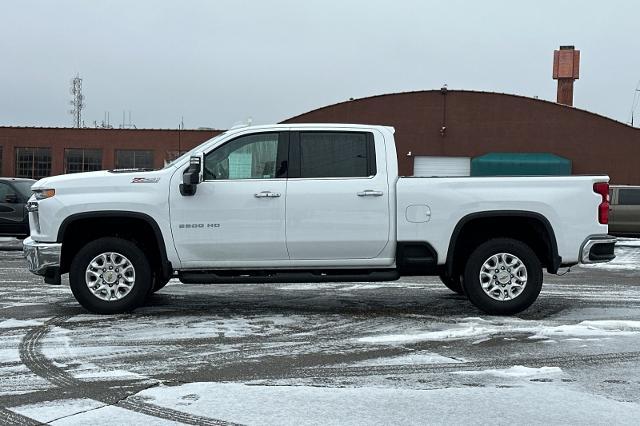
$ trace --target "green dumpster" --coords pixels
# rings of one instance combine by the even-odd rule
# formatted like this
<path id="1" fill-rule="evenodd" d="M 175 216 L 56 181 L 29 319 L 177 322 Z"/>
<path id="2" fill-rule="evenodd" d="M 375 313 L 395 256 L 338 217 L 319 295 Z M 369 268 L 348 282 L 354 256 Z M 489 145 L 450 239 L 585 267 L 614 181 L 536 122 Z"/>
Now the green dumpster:
<path id="1" fill-rule="evenodd" d="M 509 176 L 526 175 L 530 176 L 541 175 L 570 175 L 572 164 L 569 159 L 549 153 L 491 153 L 476 157 L 471 160 L 471 176 Z"/>

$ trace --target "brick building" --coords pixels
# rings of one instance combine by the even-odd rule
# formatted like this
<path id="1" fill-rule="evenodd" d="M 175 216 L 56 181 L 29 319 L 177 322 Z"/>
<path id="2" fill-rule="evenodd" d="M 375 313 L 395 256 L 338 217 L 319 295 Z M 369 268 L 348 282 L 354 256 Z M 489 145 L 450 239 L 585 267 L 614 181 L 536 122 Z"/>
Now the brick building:
<path id="1" fill-rule="evenodd" d="M 0 176 L 10 176 L 40 178 L 52 175 L 105 169 L 139 167 L 146 168 L 159 168 L 182 152 L 186 151 L 220 133 L 220 130 L 107 129 L 85 128 L 0 127 Z"/>

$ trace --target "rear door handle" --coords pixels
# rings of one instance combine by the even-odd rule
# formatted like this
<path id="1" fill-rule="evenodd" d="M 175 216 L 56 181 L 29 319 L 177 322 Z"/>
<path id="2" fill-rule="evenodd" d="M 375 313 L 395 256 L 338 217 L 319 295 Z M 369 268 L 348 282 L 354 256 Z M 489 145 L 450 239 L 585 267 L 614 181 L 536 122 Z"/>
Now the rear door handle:
<path id="1" fill-rule="evenodd" d="M 253 195 L 257 198 L 276 198 L 281 196 L 281 194 L 280 193 L 276 193 L 269 191 L 261 191 L 263 192 L 256 193 Z"/>
<path id="2" fill-rule="evenodd" d="M 359 197 L 372 196 L 378 197 L 383 195 L 383 193 L 382 191 L 370 190 L 365 190 L 361 192 L 356 193 Z"/>

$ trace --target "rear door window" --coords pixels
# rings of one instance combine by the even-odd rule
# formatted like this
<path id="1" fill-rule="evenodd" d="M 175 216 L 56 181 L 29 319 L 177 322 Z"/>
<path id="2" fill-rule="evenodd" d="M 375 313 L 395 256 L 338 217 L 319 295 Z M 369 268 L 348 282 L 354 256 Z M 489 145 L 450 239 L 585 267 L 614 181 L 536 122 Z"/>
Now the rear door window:
<path id="1" fill-rule="evenodd" d="M 376 175 L 375 151 L 372 134 L 365 132 L 310 132 L 299 132 L 299 172 L 301 178 L 336 178 L 369 177 Z"/>

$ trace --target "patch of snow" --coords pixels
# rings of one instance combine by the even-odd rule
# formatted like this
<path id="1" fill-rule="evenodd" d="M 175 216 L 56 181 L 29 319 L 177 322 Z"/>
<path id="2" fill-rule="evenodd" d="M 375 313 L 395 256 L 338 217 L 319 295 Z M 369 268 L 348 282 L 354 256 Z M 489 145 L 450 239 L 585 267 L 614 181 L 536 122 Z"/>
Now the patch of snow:
<path id="1" fill-rule="evenodd" d="M 96 315 L 86 314 L 79 314 L 65 320 L 66 323 L 91 322 L 96 322 Z M 112 321 L 117 319 L 119 317 L 116 315 L 100 315 L 100 321 Z"/>
<path id="2" fill-rule="evenodd" d="M 357 284 L 349 286 L 343 287 L 342 287 L 337 290 L 341 291 L 345 291 L 364 290 L 369 290 L 390 287 L 389 285 L 377 284 Z"/>
<path id="3" fill-rule="evenodd" d="M 32 319 L 28 320 L 8 319 L 0 322 L 0 328 L 15 328 L 30 327 L 34 327 L 43 325 L 45 320 L 34 320 Z"/>
<path id="4" fill-rule="evenodd" d="M 476 339 L 473 343 L 483 341 L 492 336 L 507 334 L 530 334 L 529 339 L 568 338 L 602 337 L 617 336 L 630 336 L 640 334 L 640 321 L 628 320 L 606 320 L 584 321 L 577 324 L 571 324 L 551 326 L 539 322 L 514 319 L 505 319 L 494 322 L 478 318 L 467 318 L 462 321 L 442 329 L 446 325 L 440 324 L 435 325 L 440 329 L 431 331 L 413 330 L 404 333 L 371 335 L 358 338 L 356 342 L 368 344 L 409 344 L 424 341 L 451 341 L 469 339 Z M 505 340 L 515 340 L 510 337 L 504 337 Z"/>
<path id="5" fill-rule="evenodd" d="M 25 405 L 15 407 L 11 408 L 11 411 L 43 423 L 48 423 L 60 418 L 74 415 L 86 411 L 104 407 L 106 404 L 90 399 L 65 399 Z"/>
<path id="6" fill-rule="evenodd" d="M 574 338 L 615 336 L 627 336 L 640 334 L 640 321 L 628 320 L 596 320 L 594 321 L 583 321 L 577 324 L 571 325 L 547 326 L 540 327 L 535 334 L 529 338 L 533 339 L 565 336 Z"/>
<path id="7" fill-rule="evenodd" d="M 281 285 L 277 286 L 277 290 L 294 291 L 314 290 L 325 289 L 333 289 L 338 286 L 338 284 L 332 283 L 310 283 L 306 284 L 302 283 L 303 284 L 295 284 Z"/>
<path id="8" fill-rule="evenodd" d="M 626 238 L 618 238 L 618 240 L 616 244 L 616 247 L 624 246 L 625 247 L 640 247 L 640 239 Z"/>
<path id="9" fill-rule="evenodd" d="M 13 348 L 4 348 L 0 349 L 0 365 L 5 364 L 11 363 L 20 362 L 20 356 L 19 351 L 17 347 Z"/>
<path id="10" fill-rule="evenodd" d="M 356 340 L 361 343 L 378 344 L 395 344 L 412 343 L 422 341 L 441 341 L 467 339 L 468 338 L 486 337 L 499 332 L 500 328 L 481 318 L 472 317 L 463 319 L 460 323 L 453 325 L 449 328 L 439 330 L 414 333 L 391 334 L 362 337 Z"/>
<path id="11" fill-rule="evenodd" d="M 365 360 L 348 364 L 350 366 L 355 366 L 359 367 L 364 366 L 382 366 L 405 365 L 436 364 L 442 364 L 459 363 L 464 362 L 464 360 L 456 359 L 429 352 L 416 352 L 408 354 L 394 357 L 385 357 Z"/>
<path id="12" fill-rule="evenodd" d="M 105 406 L 89 411 L 83 412 L 51 422 L 48 424 L 59 426 L 67 425 L 82 426 L 87 425 L 96 426 L 127 425 L 157 425 L 161 426 L 168 425 L 178 425 L 178 422 L 166 420 L 160 418 L 147 415 L 115 406 Z"/>
<path id="13" fill-rule="evenodd" d="M 562 372 L 561 368 L 557 367 L 548 367 L 544 366 L 539 368 L 532 368 L 518 365 L 505 369 L 493 369 L 477 371 L 460 371 L 452 372 L 452 374 L 467 375 L 488 375 L 505 378 L 514 378 L 531 377 L 552 375 L 561 374 Z"/>
<path id="14" fill-rule="evenodd" d="M 640 413 L 640 405 L 613 400 L 572 390 L 565 386 L 547 383 L 526 383 L 517 388 L 473 387 L 424 390 L 367 387 L 355 388 L 329 388 L 305 386 L 269 386 L 203 382 L 171 387 L 163 386 L 145 390 L 137 394 L 153 404 L 201 416 L 208 416 L 219 420 L 250 425 L 276 424 L 281 425 L 316 425 L 339 424 L 343 425 L 430 424 L 520 424 L 530 422 L 538 424 L 636 424 Z M 496 401 L 517 401 L 517 409 L 486 409 L 495 406 Z"/>
<path id="15" fill-rule="evenodd" d="M 413 334 L 394 334 L 363 337 L 357 340 L 362 343 L 387 344 L 391 344 L 410 343 L 422 341 L 437 341 L 456 340 L 469 338 L 489 335 L 496 332 L 495 328 L 470 326 L 471 327 L 449 329 Z"/>
<path id="16" fill-rule="evenodd" d="M 11 303 L 4 306 L 1 308 L 4 309 L 17 307 L 21 307 L 38 305 L 38 303 L 34 303 L 16 302 L 11 302 Z M 32 281 L 13 281 L 12 279 L 11 283 L 15 283 L 20 282 L 30 283 Z"/>
<path id="17" fill-rule="evenodd" d="M 147 377 L 133 372 L 119 369 L 107 370 L 98 370 L 96 366 L 94 370 L 88 369 L 73 373 L 73 376 L 78 379 L 116 380 L 119 379 L 142 379 Z"/>

